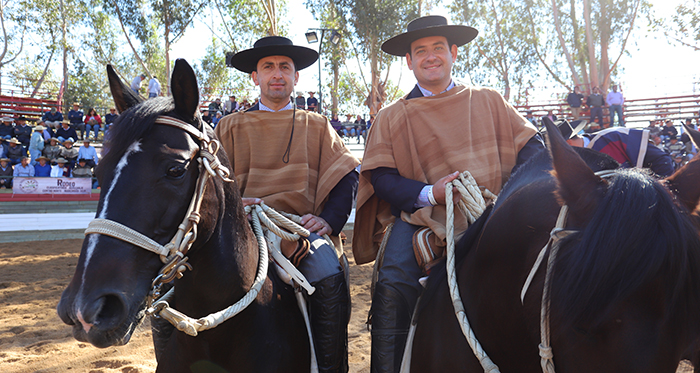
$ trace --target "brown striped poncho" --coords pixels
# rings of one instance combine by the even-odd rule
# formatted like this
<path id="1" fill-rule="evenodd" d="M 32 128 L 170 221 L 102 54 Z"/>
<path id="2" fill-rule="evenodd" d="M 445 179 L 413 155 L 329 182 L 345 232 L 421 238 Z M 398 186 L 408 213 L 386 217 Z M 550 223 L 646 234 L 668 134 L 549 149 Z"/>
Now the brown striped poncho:
<path id="1" fill-rule="evenodd" d="M 485 187 L 494 193 L 498 193 L 516 163 L 518 152 L 536 132 L 536 128 L 524 118 L 497 92 L 488 88 L 457 86 L 447 92 L 435 96 L 399 100 L 380 111 L 369 133 L 361 170 L 353 239 L 353 250 L 355 261 L 360 264 L 374 260 L 386 226 L 394 220 L 388 203 L 377 197 L 371 184 L 371 171 L 380 167 L 396 168 L 401 176 L 430 184 L 455 171 L 470 171 L 479 185 Z M 445 240 L 445 205 L 424 207 L 411 214 L 402 211 L 402 220 L 417 225 L 430 227 L 440 240 Z M 455 220 L 455 231 L 462 232 L 467 226 L 464 216 L 457 216 Z"/>
<path id="2" fill-rule="evenodd" d="M 324 116 L 300 110 L 286 110 L 279 112 L 255 111 L 235 113 L 222 118 L 215 130 L 220 141 L 229 158 L 243 197 L 251 197 L 262 198 L 267 205 L 281 211 L 302 215 L 310 213 L 318 216 L 322 211 L 329 193 L 343 177 L 360 163 L 350 152 Z M 288 147 L 292 125 L 293 112 L 296 117 L 294 121 L 294 132 L 290 150 L 288 163 L 283 163 L 283 157 Z"/>

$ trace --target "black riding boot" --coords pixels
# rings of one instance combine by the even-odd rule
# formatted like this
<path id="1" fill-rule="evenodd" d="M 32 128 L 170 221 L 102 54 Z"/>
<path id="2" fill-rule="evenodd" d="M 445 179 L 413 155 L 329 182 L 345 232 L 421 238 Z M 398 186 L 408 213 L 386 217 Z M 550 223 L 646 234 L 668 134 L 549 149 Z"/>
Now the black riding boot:
<path id="1" fill-rule="evenodd" d="M 319 369 L 320 373 L 348 373 L 347 329 L 349 318 L 349 290 L 343 272 L 339 272 L 314 284 L 316 290 L 309 298 L 309 307 L 311 326 Z"/>
<path id="2" fill-rule="evenodd" d="M 400 368 L 411 319 L 411 311 L 404 297 L 393 288 L 378 282 L 375 287 L 374 295 L 372 301 L 372 322 L 371 373 L 398 373 Z"/>

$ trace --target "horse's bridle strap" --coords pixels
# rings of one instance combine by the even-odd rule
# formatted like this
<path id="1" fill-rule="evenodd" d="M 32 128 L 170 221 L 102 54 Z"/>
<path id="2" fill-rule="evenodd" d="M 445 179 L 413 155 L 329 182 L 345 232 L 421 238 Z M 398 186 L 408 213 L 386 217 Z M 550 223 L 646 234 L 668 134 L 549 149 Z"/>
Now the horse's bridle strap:
<path id="1" fill-rule="evenodd" d="M 86 236 L 90 234 L 100 234 L 116 238 L 155 253 L 164 256 L 168 256 L 169 252 L 169 249 L 161 245 L 150 238 L 124 225 L 111 220 L 98 218 L 91 221 L 84 233 Z"/>

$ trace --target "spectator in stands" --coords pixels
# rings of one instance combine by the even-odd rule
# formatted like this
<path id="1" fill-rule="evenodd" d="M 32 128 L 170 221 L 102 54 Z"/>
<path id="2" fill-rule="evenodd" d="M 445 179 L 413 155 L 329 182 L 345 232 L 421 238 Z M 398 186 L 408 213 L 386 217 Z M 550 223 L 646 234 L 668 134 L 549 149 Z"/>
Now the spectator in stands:
<path id="1" fill-rule="evenodd" d="M 74 127 L 70 126 L 70 124 L 67 120 L 63 120 L 61 127 L 56 132 L 56 136 L 60 143 L 63 143 L 65 140 L 70 139 L 73 141 L 78 138 L 77 133 Z"/>
<path id="2" fill-rule="evenodd" d="M 132 90 L 138 94 L 140 91 L 143 79 L 144 81 L 146 77 L 146 75 L 144 74 L 140 74 L 135 77 L 132 81 L 130 86 Z"/>
<path id="3" fill-rule="evenodd" d="M 90 145 L 90 141 L 86 139 L 83 141 L 83 145 L 78 150 L 78 159 L 86 159 L 90 167 L 94 167 L 98 164 L 99 160 L 96 149 Z"/>
<path id="4" fill-rule="evenodd" d="M 32 132 L 32 128 L 27 125 L 25 116 L 21 116 L 16 119 L 16 124 L 14 128 L 14 137 L 21 142 L 26 150 L 29 146 L 30 140 Z"/>
<path id="5" fill-rule="evenodd" d="M 0 158 L 4 158 L 7 157 L 7 151 L 8 147 L 7 140 L 3 139 L 5 138 L 0 137 Z"/>
<path id="6" fill-rule="evenodd" d="M 2 138 L 6 140 L 10 140 L 13 137 L 14 133 L 14 124 L 13 126 L 14 119 L 10 117 L 2 117 L 2 125 L 0 125 L 0 138 Z"/>
<path id="7" fill-rule="evenodd" d="M 59 154 L 60 157 L 65 158 L 68 162 L 70 168 L 72 169 L 75 165 L 78 158 L 78 154 L 79 150 L 73 147 L 73 140 L 69 138 L 63 142 L 63 146 L 64 146 L 61 150 Z"/>
<path id="8" fill-rule="evenodd" d="M 250 104 L 246 98 L 244 98 L 241 102 L 239 106 L 239 111 L 244 111 L 250 108 L 251 106 Z"/>
<path id="9" fill-rule="evenodd" d="M 223 116 L 221 111 L 217 111 L 215 116 L 212 119 L 212 124 L 215 128 L 217 124 L 218 124 L 220 120 Z"/>
<path id="10" fill-rule="evenodd" d="M 660 134 L 661 138 L 664 143 L 669 140 L 669 139 L 671 135 L 676 136 L 679 134 L 673 124 L 672 120 L 668 119 L 665 122 L 665 126 L 661 129 Z"/>
<path id="11" fill-rule="evenodd" d="M 623 115 L 623 110 L 624 98 L 622 93 L 618 91 L 618 85 L 613 85 L 613 91 L 607 94 L 606 101 L 609 106 L 610 118 L 610 126 L 614 126 L 614 117 L 617 113 L 618 126 L 623 127 L 625 126 Z"/>
<path id="12" fill-rule="evenodd" d="M 357 142 L 359 145 L 361 137 L 363 138 L 366 134 L 366 122 L 362 116 L 358 114 L 355 121 L 354 120 L 355 127 L 354 125 L 355 134 L 357 137 Z"/>
<path id="13" fill-rule="evenodd" d="M 51 107 L 49 111 L 45 112 L 42 118 L 43 122 L 45 123 L 47 127 L 52 128 L 56 128 L 60 127 L 60 125 L 64 118 L 62 113 L 58 111 L 56 107 Z"/>
<path id="14" fill-rule="evenodd" d="M 49 140 L 49 144 L 45 145 L 44 150 L 43 148 L 42 154 L 48 158 L 50 160 L 52 160 L 58 158 L 61 150 L 61 147 L 58 145 L 59 141 L 56 137 L 54 137 Z"/>
<path id="15" fill-rule="evenodd" d="M 12 165 L 15 165 L 21 162 L 22 157 L 27 157 L 27 152 L 21 144 L 16 138 L 12 138 L 12 139 L 8 141 L 7 156 L 9 158 Z"/>
<path id="16" fill-rule="evenodd" d="M 671 154 L 671 156 L 675 158 L 676 157 L 680 154 L 684 152 L 685 148 L 684 144 L 678 141 L 678 139 L 676 135 L 670 135 L 669 138 L 669 144 L 667 144 L 666 149 L 669 154 Z"/>
<path id="17" fill-rule="evenodd" d="M 306 101 L 304 97 L 303 98 L 303 94 L 301 91 L 297 91 L 297 96 L 294 101 L 297 109 L 304 110 L 306 109 Z"/>
<path id="18" fill-rule="evenodd" d="M 85 117 L 84 121 L 86 128 L 86 134 L 88 135 L 83 138 L 88 140 L 90 137 L 90 131 L 94 128 L 94 140 L 97 140 L 100 128 L 102 124 L 102 119 L 97 113 L 94 108 L 90 108 L 86 116 Z"/>
<path id="19" fill-rule="evenodd" d="M 229 96 L 229 101 L 225 102 L 224 105 L 224 116 L 238 111 L 239 109 L 239 105 L 236 101 L 236 97 L 234 95 L 230 95 L 232 96 Z"/>
<path id="20" fill-rule="evenodd" d="M 656 120 L 650 120 L 649 122 L 649 126 L 646 128 L 645 129 L 649 131 L 650 135 L 650 137 L 653 137 L 655 135 L 659 135 L 661 128 L 656 126 L 657 122 Z"/>
<path id="21" fill-rule="evenodd" d="M 68 114 L 68 119 L 71 127 L 75 132 L 80 131 L 81 135 L 80 139 L 83 138 L 85 131 L 85 125 L 83 121 L 84 113 L 80 108 L 80 106 L 78 103 L 74 103 L 71 109 Z M 58 136 L 62 136 L 58 132 L 60 129 L 57 132 L 57 137 Z M 78 139 L 77 133 L 74 139 Z"/>
<path id="22" fill-rule="evenodd" d="M 599 128 L 603 128 L 603 113 L 602 108 L 605 104 L 605 99 L 602 95 L 600 89 L 597 87 L 593 87 L 593 93 L 589 95 L 587 99 L 586 104 L 590 109 L 590 122 L 594 122 L 597 117 L 598 119 Z"/>
<path id="23" fill-rule="evenodd" d="M 59 157 L 59 158 L 55 160 L 56 165 L 52 165 L 50 177 L 72 177 L 71 169 L 68 164 L 67 160 Z"/>
<path id="24" fill-rule="evenodd" d="M 546 115 L 542 118 L 548 118 L 553 122 L 557 121 L 557 116 L 553 114 L 553 112 L 551 109 L 547 111 L 547 115 Z"/>
<path id="25" fill-rule="evenodd" d="M 574 120 L 578 120 L 580 116 L 581 107 L 583 100 L 584 96 L 580 92 L 578 86 L 575 86 L 573 92 L 570 92 L 567 97 L 567 102 L 571 108 L 572 114 Z"/>
<path id="26" fill-rule="evenodd" d="M 650 133 L 651 142 L 652 140 L 653 145 L 660 149 L 665 151 L 665 147 L 664 147 L 660 136 L 659 133 L 654 134 L 656 135 L 651 135 Z"/>
<path id="27" fill-rule="evenodd" d="M 537 119 L 534 115 L 532 110 L 527 110 L 525 118 L 532 124 L 537 128 L 540 128 L 540 126 Z"/>
<path id="28" fill-rule="evenodd" d="M 104 119 L 104 137 L 106 138 L 108 131 L 109 128 L 114 122 L 119 115 L 119 114 L 116 113 L 116 109 L 113 107 L 109 109 L 109 113 L 105 115 Z"/>
<path id="29" fill-rule="evenodd" d="M 50 139 L 55 136 L 55 133 L 52 127 L 44 126 L 44 130 L 41 133 L 44 143 L 44 144 L 48 144 Z M 42 125 L 43 121 L 41 119 L 37 121 L 37 126 Z M 60 127 L 60 122 L 59 125 Z"/>
<path id="30" fill-rule="evenodd" d="M 556 124 L 569 145 L 589 148 L 611 156 L 625 168 L 636 167 L 648 168 L 660 176 L 669 176 L 674 172 L 673 162 L 669 154 L 649 143 L 649 134 L 647 130 L 626 128 L 609 128 L 590 134 L 578 135 L 578 133 L 585 124 L 574 122 L 570 124 L 565 120 Z"/>
<path id="31" fill-rule="evenodd" d="M 77 177 L 84 178 L 92 177 L 92 167 L 88 163 L 90 160 L 82 158 L 79 158 L 77 166 L 73 169 L 72 174 L 73 172 L 73 177 Z"/>
<path id="32" fill-rule="evenodd" d="M 6 158 L 0 158 L 0 188 L 5 189 L 12 189 L 12 184 L 13 168 L 10 164 L 10 159 Z"/>
<path id="33" fill-rule="evenodd" d="M 314 96 L 314 92 L 307 92 L 309 93 L 309 97 L 307 100 L 307 110 L 310 111 L 314 112 L 318 112 L 318 101 Z"/>
<path id="34" fill-rule="evenodd" d="M 51 166 L 48 162 L 48 158 L 44 156 L 40 156 L 36 159 L 31 160 L 36 162 L 34 166 L 35 170 L 35 177 L 50 177 L 51 167 Z"/>
<path id="35" fill-rule="evenodd" d="M 333 114 L 331 119 L 330 122 L 331 125 L 341 138 L 343 135 L 342 130 L 342 126 L 337 114 Z"/>
<path id="36" fill-rule="evenodd" d="M 160 96 L 161 92 L 161 86 L 157 78 L 158 77 L 154 75 L 150 81 L 148 86 L 149 98 L 152 98 Z"/>
<path id="37" fill-rule="evenodd" d="M 207 109 L 205 109 L 202 114 L 202 120 L 209 124 L 213 123 L 212 122 L 212 116 L 210 115 L 210 111 Z"/>
<path id="38" fill-rule="evenodd" d="M 36 125 L 33 132 L 31 135 L 30 142 L 28 149 L 31 160 L 31 164 L 33 167 L 36 163 L 39 156 L 41 156 L 43 150 L 45 146 L 43 134 L 45 127 L 41 125 Z"/>
<path id="39" fill-rule="evenodd" d="M 210 103 L 208 107 L 210 114 L 210 115 L 215 116 L 216 113 L 221 111 L 222 112 L 223 110 L 220 98 L 216 98 L 216 100 Z"/>
<path id="40" fill-rule="evenodd" d="M 35 168 L 29 164 L 31 159 L 26 155 L 21 157 L 21 160 L 20 164 L 15 165 L 13 172 L 13 177 L 35 177 Z"/>

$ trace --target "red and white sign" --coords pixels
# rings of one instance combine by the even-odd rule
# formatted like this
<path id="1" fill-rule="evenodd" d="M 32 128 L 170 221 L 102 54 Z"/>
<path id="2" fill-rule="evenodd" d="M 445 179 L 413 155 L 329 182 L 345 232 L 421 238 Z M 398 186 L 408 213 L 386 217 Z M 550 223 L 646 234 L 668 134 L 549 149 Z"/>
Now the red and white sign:
<path id="1" fill-rule="evenodd" d="M 32 177 L 13 177 L 13 194 L 90 194 L 92 190 L 92 178 L 74 178 Z"/>

